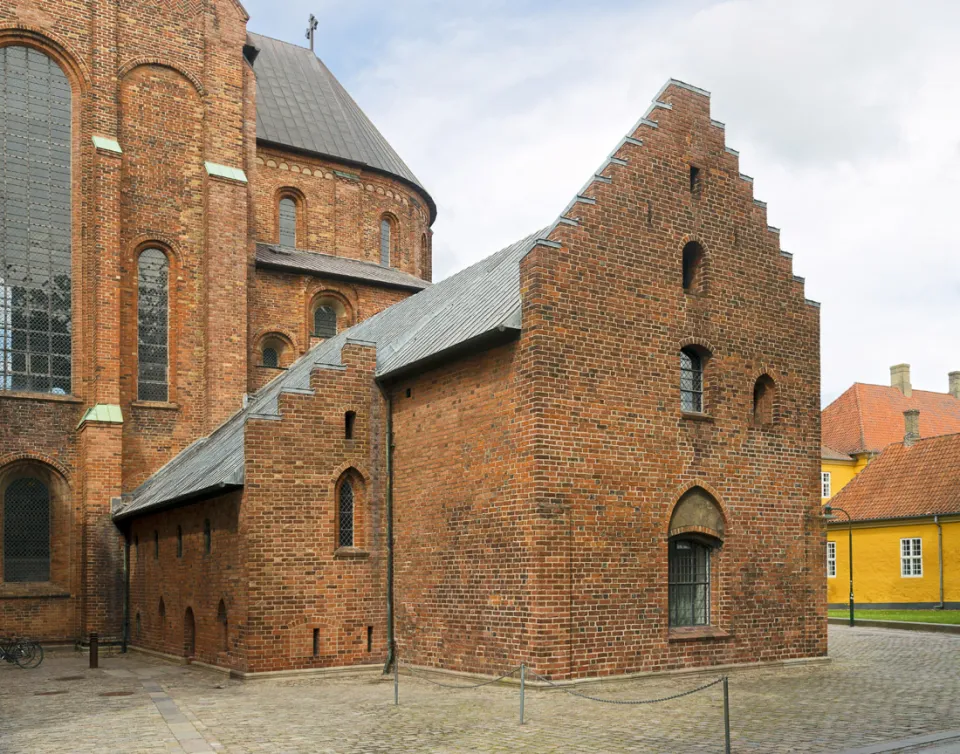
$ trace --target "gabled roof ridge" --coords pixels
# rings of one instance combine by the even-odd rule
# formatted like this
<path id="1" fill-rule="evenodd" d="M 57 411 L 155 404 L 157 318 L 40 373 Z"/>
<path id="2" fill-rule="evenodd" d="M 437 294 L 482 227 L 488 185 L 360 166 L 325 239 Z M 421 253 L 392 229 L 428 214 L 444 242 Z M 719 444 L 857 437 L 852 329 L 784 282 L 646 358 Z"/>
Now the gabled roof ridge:
<path id="1" fill-rule="evenodd" d="M 865 432 L 864 426 L 862 406 L 859 393 L 859 384 L 855 382 L 854 389 L 854 397 L 856 408 L 856 413 L 858 421 L 859 435 L 859 443 L 858 450 L 862 450 L 866 449 Z"/>

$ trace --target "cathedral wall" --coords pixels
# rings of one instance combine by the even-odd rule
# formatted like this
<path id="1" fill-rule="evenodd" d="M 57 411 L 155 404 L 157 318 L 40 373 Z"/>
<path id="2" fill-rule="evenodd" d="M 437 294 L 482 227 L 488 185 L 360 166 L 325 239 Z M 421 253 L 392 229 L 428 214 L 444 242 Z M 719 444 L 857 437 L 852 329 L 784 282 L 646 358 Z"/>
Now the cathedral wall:
<path id="1" fill-rule="evenodd" d="M 341 331 L 412 295 L 413 291 L 367 285 L 359 282 L 339 280 L 261 269 L 257 269 L 251 294 L 248 392 L 254 392 L 279 374 L 279 370 L 263 366 L 262 352 L 265 344 L 275 348 L 280 344 L 279 367 L 286 367 L 318 341 L 313 335 L 313 312 L 319 304 L 331 304 L 337 313 L 337 330 Z"/>
<path id="2" fill-rule="evenodd" d="M 390 266 L 424 279 L 430 280 L 430 219 L 427 205 L 414 189 L 399 181 L 370 170 L 261 146 L 257 150 L 257 180 L 255 184 L 256 236 L 259 242 L 275 244 L 279 242 L 278 207 L 280 197 L 291 196 L 296 200 L 298 217 L 297 248 L 380 264 L 380 225 L 382 217 L 389 217 L 393 224 L 391 258 Z"/>

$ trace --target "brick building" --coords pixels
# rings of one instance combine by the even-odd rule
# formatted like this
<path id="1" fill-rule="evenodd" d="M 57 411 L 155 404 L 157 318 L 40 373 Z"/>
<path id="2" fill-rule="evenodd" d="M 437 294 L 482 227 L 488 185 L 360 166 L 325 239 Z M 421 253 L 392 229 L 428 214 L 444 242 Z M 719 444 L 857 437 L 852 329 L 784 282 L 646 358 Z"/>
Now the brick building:
<path id="1" fill-rule="evenodd" d="M 384 662 L 394 644 L 409 662 L 486 673 L 524 661 L 537 672 L 566 677 L 817 656 L 825 653 L 824 531 L 819 516 L 819 318 L 738 162 L 702 90 L 673 81 L 550 226 L 439 283 L 430 286 L 434 201 L 312 51 L 246 32 L 247 15 L 235 0 L 129 4 L 91 0 L 64 8 L 36 0 L 0 9 L 0 168 L 5 185 L 0 263 L 0 490 L 4 530 L 0 598 L 0 632 L 69 641 L 93 632 L 149 650 L 189 656 L 243 673 Z"/>

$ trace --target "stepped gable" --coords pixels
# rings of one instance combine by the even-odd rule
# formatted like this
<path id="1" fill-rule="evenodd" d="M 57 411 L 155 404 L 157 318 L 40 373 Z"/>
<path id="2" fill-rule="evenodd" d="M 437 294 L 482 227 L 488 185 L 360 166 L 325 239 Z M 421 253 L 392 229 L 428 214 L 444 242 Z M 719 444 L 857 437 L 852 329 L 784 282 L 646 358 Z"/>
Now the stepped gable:
<path id="1" fill-rule="evenodd" d="M 920 437 L 925 438 L 960 432 L 960 401 L 947 393 L 913 390 L 911 397 L 906 397 L 897 387 L 855 383 L 822 411 L 822 442 L 832 449 L 846 454 L 865 453 L 878 453 L 888 446 L 903 439 L 904 431 L 903 412 L 912 409 L 920 410 Z"/>
<path id="2" fill-rule="evenodd" d="M 258 51 L 253 66 L 256 77 L 257 140 L 283 148 L 290 148 L 360 166 L 387 174 L 414 187 L 423 194 L 430 208 L 431 224 L 436 216 L 436 205 L 422 184 L 321 60 L 310 49 L 250 32 L 246 41 Z"/>
<path id="3" fill-rule="evenodd" d="M 920 440 L 910 446 L 899 443 L 888 446 L 880 456 L 872 462 L 831 500 L 831 505 L 844 510 L 856 521 L 919 517 L 960 512 L 960 476 L 955 472 L 960 466 L 960 434 L 952 434 Z"/>
<path id="4" fill-rule="evenodd" d="M 766 205 L 753 200 L 751 179 L 739 173 L 737 153 L 723 144 L 723 124 L 709 118 L 709 92 L 671 78 L 661 90 L 645 114 L 622 139 L 551 225 L 331 338 L 313 347 L 286 371 L 258 392 L 246 407 L 209 436 L 189 446 L 130 495 L 115 517 L 119 519 L 215 490 L 244 484 L 243 429 L 247 418 L 279 417 L 278 400 L 280 393 L 310 390 L 310 374 L 315 368 L 342 368 L 341 349 L 350 341 L 377 347 L 377 377 L 393 375 L 456 353 L 459 348 L 495 333 L 521 329 L 520 262 L 536 245 L 561 250 L 568 233 L 576 233 L 594 206 L 603 201 L 605 191 L 614 190 L 619 170 L 629 169 L 631 159 L 639 162 L 647 158 L 639 150 L 676 152 L 674 145 L 661 145 L 660 139 L 676 139 L 690 129 L 672 129 L 670 118 L 675 104 L 703 117 L 708 129 L 697 137 L 710 141 L 740 183 L 745 203 L 749 204 L 754 232 L 763 233 L 772 254 L 776 254 L 786 275 L 792 276 L 799 297 L 803 295 L 803 280 L 792 275 L 790 256 L 779 250 L 779 232 L 766 225 Z M 806 301 L 811 307 L 820 308 L 816 302 Z"/>

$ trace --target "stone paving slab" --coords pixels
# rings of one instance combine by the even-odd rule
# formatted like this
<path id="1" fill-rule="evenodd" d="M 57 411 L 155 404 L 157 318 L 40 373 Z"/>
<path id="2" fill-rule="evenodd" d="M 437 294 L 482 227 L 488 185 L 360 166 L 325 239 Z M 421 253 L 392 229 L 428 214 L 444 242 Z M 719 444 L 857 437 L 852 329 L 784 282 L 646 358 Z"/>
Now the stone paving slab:
<path id="1" fill-rule="evenodd" d="M 270 680 L 251 683 L 225 680 L 222 674 L 200 668 L 176 665 L 139 654 L 104 658 L 102 670 L 87 670 L 86 657 L 52 652 L 36 671 L 0 666 L 0 753 L 17 754 L 128 752 L 224 752 L 228 754 L 350 752 L 723 752 L 721 686 L 663 704 L 634 707 L 593 703 L 556 690 L 527 690 L 525 725 L 519 726 L 519 688 L 492 685 L 478 690 L 448 690 L 407 674 L 401 677 L 399 708 L 393 706 L 393 681 L 369 674 Z M 734 752 L 838 752 L 960 729 L 960 636 L 834 626 L 830 628 L 831 663 L 730 671 L 731 714 Z M 704 684 L 710 675 L 651 677 L 587 687 L 589 694 L 614 699 L 656 698 Z M 928 746 L 885 750 L 906 752 L 949 751 L 950 740 Z M 131 696 L 101 697 L 108 691 L 134 691 Z M 67 690 L 58 696 L 34 696 L 48 690 Z M 70 675 L 83 675 L 83 681 L 56 681 Z M 443 678 L 458 685 L 463 679 Z"/>

